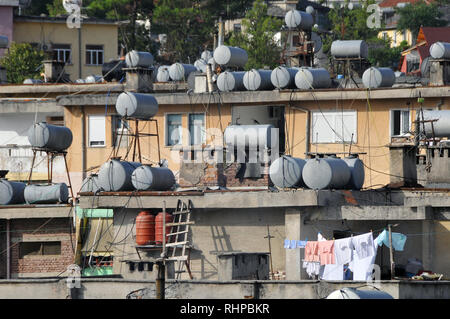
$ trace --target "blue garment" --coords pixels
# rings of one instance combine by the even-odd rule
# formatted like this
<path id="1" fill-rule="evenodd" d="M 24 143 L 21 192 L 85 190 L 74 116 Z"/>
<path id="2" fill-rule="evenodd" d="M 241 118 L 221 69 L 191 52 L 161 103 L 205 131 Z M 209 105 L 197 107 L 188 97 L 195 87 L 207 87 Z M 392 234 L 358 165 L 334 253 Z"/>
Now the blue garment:
<path id="1" fill-rule="evenodd" d="M 393 248 L 398 251 L 403 251 L 405 243 L 406 243 L 407 236 L 403 234 L 393 232 L 392 235 L 392 240 Z M 390 247 L 389 242 L 389 235 L 388 231 L 384 230 L 383 231 L 375 240 L 375 243 L 379 245 L 377 246 L 382 246 L 383 242 L 387 247 Z"/>
<path id="2" fill-rule="evenodd" d="M 297 241 L 297 248 L 305 248 L 306 244 L 307 241 Z"/>
<path id="3" fill-rule="evenodd" d="M 291 249 L 295 249 L 297 246 L 297 240 L 291 240 L 290 243 L 290 247 Z"/>
<path id="4" fill-rule="evenodd" d="M 290 248 L 290 240 L 286 239 L 285 238 L 284 245 L 285 250 L 286 249 Z"/>

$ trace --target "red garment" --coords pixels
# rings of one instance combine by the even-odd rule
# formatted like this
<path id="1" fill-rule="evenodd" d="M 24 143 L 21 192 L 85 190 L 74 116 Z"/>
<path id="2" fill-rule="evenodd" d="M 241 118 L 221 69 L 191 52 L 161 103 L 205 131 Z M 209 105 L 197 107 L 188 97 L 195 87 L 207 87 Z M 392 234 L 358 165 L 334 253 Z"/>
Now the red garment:
<path id="1" fill-rule="evenodd" d="M 334 240 L 330 240 L 328 241 L 322 241 L 318 242 L 318 251 L 320 259 L 320 264 L 323 265 L 331 264 L 335 264 L 334 249 Z"/>
<path id="2" fill-rule="evenodd" d="M 305 256 L 304 260 L 306 261 L 313 262 L 319 262 L 319 253 L 318 249 L 319 245 L 319 242 L 315 241 L 307 241 L 305 248 Z"/>

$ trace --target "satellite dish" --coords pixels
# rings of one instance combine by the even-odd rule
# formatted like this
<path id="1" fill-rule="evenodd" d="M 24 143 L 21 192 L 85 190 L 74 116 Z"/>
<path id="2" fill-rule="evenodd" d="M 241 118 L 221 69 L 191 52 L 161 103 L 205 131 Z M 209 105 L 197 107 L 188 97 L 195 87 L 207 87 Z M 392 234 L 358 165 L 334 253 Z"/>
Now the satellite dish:
<path id="1" fill-rule="evenodd" d="M 318 53 L 322 47 L 322 42 L 321 38 L 316 32 L 312 32 L 311 35 L 311 40 L 314 41 L 314 53 Z"/>

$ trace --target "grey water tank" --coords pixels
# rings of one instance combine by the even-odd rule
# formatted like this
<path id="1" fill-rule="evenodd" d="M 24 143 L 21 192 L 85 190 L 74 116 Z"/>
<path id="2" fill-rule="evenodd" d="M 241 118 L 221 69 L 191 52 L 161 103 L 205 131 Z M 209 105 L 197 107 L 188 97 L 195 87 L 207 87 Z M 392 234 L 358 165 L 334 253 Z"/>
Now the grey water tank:
<path id="1" fill-rule="evenodd" d="M 303 180 L 308 187 L 312 189 L 344 189 L 350 180 L 351 172 L 346 162 L 341 159 L 329 157 L 331 158 L 315 158 L 307 161 L 307 162 L 303 169 Z"/>
<path id="2" fill-rule="evenodd" d="M 248 147 L 254 149 L 271 148 L 273 143 L 271 134 L 274 127 L 271 125 L 231 125 L 226 128 L 224 134 L 224 138 L 225 144 L 230 147 L 239 148 L 244 148 Z"/>
<path id="3" fill-rule="evenodd" d="M 395 74 L 393 70 L 389 68 L 383 67 L 381 68 L 371 67 L 363 73 L 362 79 L 363 85 L 367 88 L 392 87 L 395 82 Z"/>
<path id="4" fill-rule="evenodd" d="M 243 83 L 243 79 L 245 72 L 241 71 L 233 72 L 226 71 L 221 73 L 220 73 L 217 79 L 217 86 L 220 91 L 228 92 L 231 91 L 241 91 L 245 90 L 245 87 Z"/>
<path id="5" fill-rule="evenodd" d="M 63 203 L 67 203 L 69 195 L 68 187 L 64 182 L 59 184 L 47 185 L 26 185 L 24 192 L 24 197 L 27 204 L 46 204 Z"/>
<path id="6" fill-rule="evenodd" d="M 337 40 L 332 42 L 331 49 L 331 55 L 337 58 L 368 58 L 368 47 L 367 43 L 363 40 Z"/>
<path id="7" fill-rule="evenodd" d="M 173 173 L 169 168 L 163 167 L 152 167 L 144 165 L 135 169 L 132 174 L 132 184 L 136 190 L 144 190 L 163 191 L 170 190 L 175 184 L 175 177 Z"/>
<path id="8" fill-rule="evenodd" d="M 279 89 L 290 89 L 295 88 L 295 76 L 300 68 L 291 68 L 280 66 L 276 67 L 271 73 L 271 81 L 274 87 L 278 88 Z"/>
<path id="9" fill-rule="evenodd" d="M 38 79 L 25 79 L 23 82 L 23 84 L 42 84 L 43 82 L 42 80 Z"/>
<path id="10" fill-rule="evenodd" d="M 450 59 L 450 43 L 446 42 L 434 42 L 430 47 L 429 51 L 431 56 L 436 59 Z"/>
<path id="11" fill-rule="evenodd" d="M 84 83 L 91 83 L 89 84 L 95 83 L 102 82 L 103 78 L 102 76 L 94 75 L 90 75 L 85 78 Z"/>
<path id="12" fill-rule="evenodd" d="M 314 20 L 311 14 L 306 12 L 295 10 L 291 10 L 286 13 L 285 18 L 285 22 L 289 29 L 290 28 L 298 28 L 304 30 L 309 30 L 312 28 Z"/>
<path id="13" fill-rule="evenodd" d="M 221 46 L 217 47 L 214 51 L 213 57 L 215 62 L 220 65 L 230 67 L 238 67 L 243 68 L 248 60 L 248 56 L 247 51 L 243 49 L 238 47 L 234 47 L 221 45 Z"/>
<path id="14" fill-rule="evenodd" d="M 304 186 L 302 175 L 303 168 L 307 162 L 303 159 L 287 156 L 282 156 L 275 160 L 271 165 L 269 169 L 269 174 L 270 178 L 274 185 L 280 188 L 293 188 L 300 187 Z"/>
<path id="15" fill-rule="evenodd" d="M 105 191 L 130 191 L 134 189 L 132 184 L 131 177 L 134 170 L 142 165 L 141 163 L 121 161 L 113 159 L 103 164 L 100 169 L 98 175 L 98 183 L 101 188 Z"/>
<path id="16" fill-rule="evenodd" d="M 363 163 L 358 157 L 354 156 L 350 156 L 343 159 L 343 161 L 347 163 L 348 167 L 350 168 L 351 176 L 349 182 L 345 188 L 357 190 L 359 190 L 363 187 L 364 183 L 365 175 L 364 165 Z"/>
<path id="17" fill-rule="evenodd" d="M 126 54 L 125 60 L 128 68 L 134 68 L 138 67 L 147 68 L 152 66 L 154 62 L 154 58 L 152 54 L 148 52 L 142 52 L 134 50 L 132 50 Z"/>
<path id="18" fill-rule="evenodd" d="M 323 44 L 322 39 L 319 34 L 315 33 L 317 32 L 312 32 L 311 35 L 311 39 L 314 43 L 314 53 L 318 53 L 321 49 Z"/>
<path id="19" fill-rule="evenodd" d="M 344 287 L 342 289 L 331 292 L 325 299 L 395 299 L 391 295 L 383 291 L 377 290 L 364 290 Z"/>
<path id="20" fill-rule="evenodd" d="M 92 174 L 92 175 L 83 180 L 81 190 L 80 188 L 80 192 L 91 192 L 95 193 L 101 189 L 100 184 L 99 186 L 98 175 L 96 174 Z"/>
<path id="21" fill-rule="evenodd" d="M 188 64 L 174 63 L 169 68 L 169 72 L 170 78 L 174 81 L 186 81 L 188 77 L 191 72 L 197 71 L 197 68 L 193 65 Z"/>
<path id="22" fill-rule="evenodd" d="M 421 76 L 425 78 L 429 78 L 430 76 L 430 56 L 429 56 L 424 59 L 423 59 L 421 64 L 420 65 Z"/>
<path id="23" fill-rule="evenodd" d="M 307 6 L 305 9 L 305 12 L 311 14 L 312 16 L 315 12 L 315 9 L 311 6 Z"/>
<path id="24" fill-rule="evenodd" d="M 260 69 L 262 70 L 251 69 L 253 70 L 248 71 L 244 74 L 243 81 L 245 88 L 250 91 L 269 90 L 273 90 L 274 88 L 271 80 L 271 76 L 272 70 L 266 70 Z"/>
<path id="25" fill-rule="evenodd" d="M 423 116 L 424 120 L 438 120 L 433 122 L 433 127 L 430 122 L 425 123 L 425 132 L 428 137 L 431 137 L 433 134 L 433 128 L 434 130 L 435 137 L 446 137 L 450 138 L 450 110 L 423 110 Z M 417 111 L 417 120 L 422 120 L 422 116 L 420 111 Z M 420 126 L 421 130 L 423 127 L 421 124 Z"/>
<path id="26" fill-rule="evenodd" d="M 171 66 L 164 66 L 166 65 L 158 67 L 156 74 L 156 81 L 159 82 L 169 82 L 170 80 L 169 67 Z"/>
<path id="27" fill-rule="evenodd" d="M 331 80 L 329 72 L 323 68 L 301 68 L 297 73 L 295 77 L 295 84 L 297 88 L 306 90 L 308 89 L 329 88 L 331 85 Z"/>
<path id="28" fill-rule="evenodd" d="M 57 126 L 48 124 L 44 122 L 33 124 L 28 131 L 28 139 L 33 148 L 37 148 L 46 149 L 56 151 L 63 151 L 70 147 L 72 143 L 73 137 L 71 130 L 69 128 L 62 126 Z"/>
<path id="29" fill-rule="evenodd" d="M 4 48 L 3 49 L 8 47 L 9 43 L 8 37 L 6 36 L 0 36 L 0 48 Z"/>
<path id="30" fill-rule="evenodd" d="M 208 61 L 213 57 L 213 53 L 211 51 L 207 50 L 206 50 L 201 53 L 201 59 L 205 60 L 203 61 Z"/>
<path id="31" fill-rule="evenodd" d="M 194 61 L 194 66 L 198 69 L 196 70 L 203 72 L 201 73 L 206 73 L 207 61 L 202 59 L 201 59 Z"/>
<path id="32" fill-rule="evenodd" d="M 25 203 L 24 194 L 24 190 L 27 184 L 19 182 L 12 182 L 5 179 L 0 179 L 0 205 L 6 205 L 21 204 Z"/>
<path id="33" fill-rule="evenodd" d="M 118 96 L 116 103 L 116 110 L 121 116 L 126 117 L 140 119 L 149 119 L 156 115 L 158 111 L 158 103 L 154 96 L 150 94 L 137 93 L 129 92 L 123 92 Z"/>

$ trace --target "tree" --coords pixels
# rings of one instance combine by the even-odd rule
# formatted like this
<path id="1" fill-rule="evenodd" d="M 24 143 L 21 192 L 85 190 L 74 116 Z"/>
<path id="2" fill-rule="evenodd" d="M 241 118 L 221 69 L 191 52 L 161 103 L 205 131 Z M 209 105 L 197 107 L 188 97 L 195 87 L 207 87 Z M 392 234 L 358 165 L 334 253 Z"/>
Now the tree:
<path id="1" fill-rule="evenodd" d="M 30 4 L 25 8 L 23 9 L 22 13 L 23 15 L 34 16 L 38 16 L 42 14 L 48 14 L 48 12 L 47 5 L 51 4 L 53 0 L 32 0 Z"/>
<path id="2" fill-rule="evenodd" d="M 281 49 L 274 38 L 275 34 L 280 31 L 283 22 L 278 19 L 267 15 L 267 5 L 261 0 L 256 0 L 253 5 L 252 9 L 248 11 L 242 22 L 243 29 L 242 32 L 233 32 L 229 40 L 229 45 L 241 47 L 246 50 L 249 58 L 247 63 L 245 69 L 268 67 L 273 68 L 279 65 Z"/>
<path id="3" fill-rule="evenodd" d="M 428 4 L 421 0 L 421 1 L 411 4 L 407 5 L 402 8 L 397 7 L 395 10 L 399 17 L 397 28 L 400 31 L 410 30 L 412 33 L 414 39 L 416 39 L 418 35 L 421 26 L 428 27 L 440 27 L 448 25 L 446 20 L 440 19 L 443 15 L 442 11 L 440 10 L 439 3 L 434 3 Z"/>
<path id="4" fill-rule="evenodd" d="M 53 2 L 46 5 L 46 8 L 49 15 L 50 16 L 54 17 L 62 15 L 67 15 L 69 14 L 65 9 L 63 5 L 63 0 L 53 0 Z"/>
<path id="5" fill-rule="evenodd" d="M 390 40 L 376 39 L 378 40 L 372 40 L 373 45 L 378 41 L 378 46 L 374 45 L 369 51 L 369 55 L 368 59 L 372 66 L 390 67 L 396 69 L 400 60 L 401 52 L 405 50 L 409 46 L 407 41 L 403 41 L 396 47 L 390 48 Z"/>
<path id="6" fill-rule="evenodd" d="M 7 70 L 7 78 L 9 83 L 23 83 L 24 80 L 28 78 L 32 78 L 36 79 L 40 77 L 42 66 L 42 62 L 45 56 L 43 51 L 40 51 L 34 48 L 28 43 L 24 43 L 18 44 L 13 42 L 5 56 L 1 59 L 0 64 Z"/>

